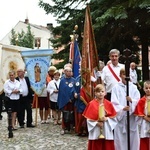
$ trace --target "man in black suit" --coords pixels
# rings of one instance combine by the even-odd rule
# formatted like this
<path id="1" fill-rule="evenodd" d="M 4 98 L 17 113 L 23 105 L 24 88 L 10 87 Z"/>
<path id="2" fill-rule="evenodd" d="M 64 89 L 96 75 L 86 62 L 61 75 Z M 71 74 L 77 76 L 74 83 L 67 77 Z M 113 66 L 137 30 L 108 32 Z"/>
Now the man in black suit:
<path id="1" fill-rule="evenodd" d="M 25 115 L 25 109 L 27 113 L 27 127 L 35 127 L 32 123 L 32 111 L 31 102 L 33 98 L 32 96 L 33 92 L 30 85 L 29 78 L 24 76 L 25 73 L 23 69 L 18 69 L 17 72 L 18 77 L 16 78 L 19 82 L 20 80 L 22 91 L 23 89 L 22 95 L 20 95 L 20 109 L 17 116 L 18 116 L 18 121 L 21 128 L 24 128 L 25 121 L 24 123 Z"/>

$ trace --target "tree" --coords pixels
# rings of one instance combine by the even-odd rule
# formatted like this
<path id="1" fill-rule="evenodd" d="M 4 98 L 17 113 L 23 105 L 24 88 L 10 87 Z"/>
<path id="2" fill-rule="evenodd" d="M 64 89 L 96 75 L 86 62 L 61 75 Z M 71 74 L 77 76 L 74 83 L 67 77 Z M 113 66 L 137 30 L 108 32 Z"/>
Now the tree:
<path id="1" fill-rule="evenodd" d="M 122 52 L 126 48 L 131 49 L 133 53 L 136 53 L 139 49 L 138 45 L 141 44 L 142 46 L 142 58 L 143 78 L 144 80 L 149 79 L 149 74 L 147 74 L 148 68 L 148 46 L 150 41 L 149 36 L 150 38 L 150 32 L 149 28 L 150 20 L 150 2 L 147 0 L 132 0 L 128 1 L 124 0 L 120 1 L 121 0 L 91 0 L 89 4 L 90 4 L 91 12 L 92 17 L 97 47 L 100 59 L 107 61 L 110 49 L 115 48 L 119 49 Z M 59 42 L 63 41 L 63 43 L 66 43 L 72 28 L 72 24 L 76 25 L 74 24 L 81 22 L 78 26 L 83 28 L 84 8 L 79 10 L 75 4 L 79 3 L 80 4 L 84 2 L 81 0 L 75 1 L 77 0 L 53 0 L 54 5 L 51 5 L 40 0 L 39 6 L 43 8 L 48 13 L 52 13 L 56 16 L 58 16 L 58 23 L 60 23 L 59 29 L 60 33 L 64 33 Z M 79 39 L 79 44 L 82 43 L 82 38 Z M 134 37 L 138 37 L 136 41 Z M 82 28 L 79 32 L 82 33 Z M 55 29 L 52 31 L 55 31 L 59 28 Z M 62 18 L 66 19 L 62 21 Z M 68 32 L 64 32 L 64 30 Z M 76 20 L 76 22 L 73 21 Z M 67 30 L 66 29 L 67 26 Z"/>
<path id="2" fill-rule="evenodd" d="M 14 29 L 11 30 L 11 35 L 10 44 L 13 45 L 17 45 L 16 41 L 17 37 L 16 33 Z"/>
<path id="3" fill-rule="evenodd" d="M 84 10 L 76 9 L 75 9 L 82 1 L 80 2 L 75 0 L 61 1 L 53 0 L 53 3 L 55 3 L 55 6 L 51 5 L 52 4 L 45 3 L 41 0 L 40 0 L 39 5 L 41 7 L 45 10 L 48 15 L 48 13 L 52 13 L 55 15 L 53 16 L 58 16 L 57 22 L 61 25 L 51 29 L 52 32 L 54 36 L 55 37 L 50 39 L 50 40 L 53 45 L 54 48 L 57 49 L 60 47 L 64 46 L 64 50 L 60 51 L 60 52 L 53 55 L 52 58 L 57 59 L 61 59 L 65 60 L 63 62 L 56 65 L 55 65 L 58 69 L 63 68 L 64 64 L 68 63 L 69 61 L 69 52 L 70 46 L 69 44 L 71 40 L 70 35 L 73 34 L 74 26 L 77 24 L 79 27 L 77 33 L 79 36 L 78 41 L 80 49 L 81 47 L 82 39 L 81 34 L 83 31 L 83 26 L 84 14 L 85 14 Z M 74 7 L 70 7 L 73 5 L 74 5 Z"/>
<path id="4" fill-rule="evenodd" d="M 111 47 L 113 46 L 118 47 L 123 50 L 123 49 L 128 48 L 132 50 L 133 51 L 137 51 L 138 49 L 137 45 L 141 44 L 142 46 L 142 65 L 143 79 L 145 80 L 149 79 L 149 74 L 146 72 L 149 70 L 148 51 L 148 47 L 150 43 L 150 2 L 147 0 L 140 1 L 140 0 L 135 1 L 133 0 L 128 1 L 124 0 L 122 1 L 114 0 L 110 2 L 109 0 L 99 0 L 101 1 L 97 1 L 97 7 L 93 9 L 92 14 L 93 12 L 93 19 L 97 20 L 96 21 L 95 24 L 95 28 L 96 32 L 100 33 L 100 29 L 102 31 L 103 29 L 107 32 L 102 32 L 105 34 L 104 35 L 100 37 L 104 39 L 99 41 L 103 41 L 103 46 L 107 46 L 106 45 L 108 42 Z M 132 39 L 135 37 L 138 37 L 136 41 Z M 103 9 L 98 9 L 100 7 Z"/>
<path id="5" fill-rule="evenodd" d="M 21 33 L 16 33 L 14 29 L 11 30 L 11 37 L 10 42 L 12 45 L 16 45 L 24 47 L 31 48 L 33 49 L 34 47 L 34 36 L 31 32 L 31 28 L 29 24 L 27 27 L 27 33 L 25 33 L 22 29 Z"/>

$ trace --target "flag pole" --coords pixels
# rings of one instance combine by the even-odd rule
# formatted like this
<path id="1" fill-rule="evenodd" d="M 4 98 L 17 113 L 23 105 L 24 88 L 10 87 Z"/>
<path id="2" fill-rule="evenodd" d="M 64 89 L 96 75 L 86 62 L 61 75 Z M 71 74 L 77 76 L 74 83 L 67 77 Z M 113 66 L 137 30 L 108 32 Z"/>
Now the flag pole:
<path id="1" fill-rule="evenodd" d="M 35 108 L 35 126 L 37 126 L 37 118 L 38 114 L 37 116 L 38 112 L 38 96 L 35 92 L 34 97 L 32 107 L 33 108 Z"/>
<path id="2" fill-rule="evenodd" d="M 77 28 L 78 30 L 78 25 L 75 25 L 74 27 L 73 34 L 74 35 L 70 36 L 73 43 L 72 42 L 73 46 L 72 44 L 73 47 L 72 48 L 73 52 L 72 57 L 72 62 L 73 76 L 75 79 L 80 75 L 79 70 L 80 66 L 79 68 L 80 58 L 80 53 L 77 42 L 78 34 L 76 34 Z M 74 106 L 74 110 L 75 124 L 75 131 L 77 134 L 78 130 L 77 128 L 78 124 L 78 117 L 77 110 L 76 106 Z M 75 97 L 75 101 L 77 100 Z"/>
<path id="3" fill-rule="evenodd" d="M 78 28 L 78 25 L 76 25 L 74 26 L 73 35 L 70 35 L 71 40 L 70 45 L 70 52 L 69 57 L 69 61 L 73 66 L 74 56 L 74 43 L 77 38 L 77 36 L 76 32 Z"/>

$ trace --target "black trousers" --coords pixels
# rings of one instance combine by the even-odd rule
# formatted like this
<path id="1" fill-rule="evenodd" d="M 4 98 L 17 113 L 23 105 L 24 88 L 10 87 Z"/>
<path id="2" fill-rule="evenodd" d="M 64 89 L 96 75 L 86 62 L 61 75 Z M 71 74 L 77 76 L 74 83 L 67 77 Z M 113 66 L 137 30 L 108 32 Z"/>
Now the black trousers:
<path id="1" fill-rule="evenodd" d="M 21 96 L 19 100 L 19 107 L 20 105 L 19 110 L 17 114 L 19 125 L 21 126 L 25 124 L 24 119 L 25 121 L 25 110 L 27 114 L 27 116 L 26 121 L 27 119 L 27 125 L 28 125 L 32 124 L 33 119 L 32 121 L 32 113 L 31 100 L 27 97 L 23 97 Z"/>

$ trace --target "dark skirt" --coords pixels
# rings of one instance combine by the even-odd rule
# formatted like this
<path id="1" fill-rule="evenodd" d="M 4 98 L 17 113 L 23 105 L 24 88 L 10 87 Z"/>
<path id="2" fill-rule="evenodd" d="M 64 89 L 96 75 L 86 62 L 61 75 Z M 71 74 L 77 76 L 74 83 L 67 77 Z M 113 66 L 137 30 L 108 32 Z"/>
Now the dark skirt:
<path id="1" fill-rule="evenodd" d="M 48 97 L 38 97 L 39 106 L 40 110 L 43 110 L 45 107 L 45 110 L 48 110 L 49 106 L 49 104 L 47 98 Z"/>
<path id="2" fill-rule="evenodd" d="M 7 101 L 6 104 L 6 108 L 8 112 L 9 108 L 11 108 L 11 111 L 14 112 L 18 112 L 19 108 L 19 100 L 13 100 L 11 99 Z"/>
<path id="3" fill-rule="evenodd" d="M 53 110 L 58 110 L 58 107 L 57 102 L 50 101 L 50 108 Z"/>

